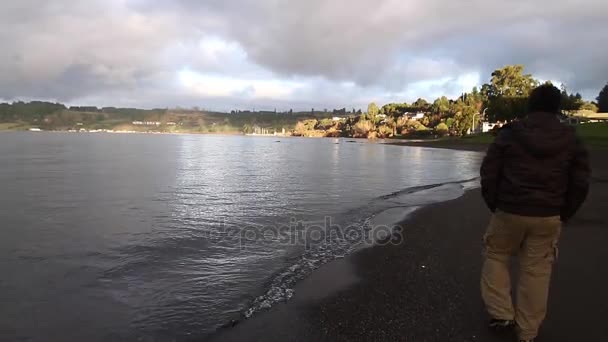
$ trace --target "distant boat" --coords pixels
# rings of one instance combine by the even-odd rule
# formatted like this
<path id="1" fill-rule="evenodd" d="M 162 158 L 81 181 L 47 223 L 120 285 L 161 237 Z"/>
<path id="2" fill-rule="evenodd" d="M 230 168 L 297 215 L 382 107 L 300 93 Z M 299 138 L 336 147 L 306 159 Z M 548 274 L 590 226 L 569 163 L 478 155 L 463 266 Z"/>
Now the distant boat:
<path id="1" fill-rule="evenodd" d="M 36 132 L 38 132 L 43 131 L 39 128 L 29 128 L 29 131 Z"/>

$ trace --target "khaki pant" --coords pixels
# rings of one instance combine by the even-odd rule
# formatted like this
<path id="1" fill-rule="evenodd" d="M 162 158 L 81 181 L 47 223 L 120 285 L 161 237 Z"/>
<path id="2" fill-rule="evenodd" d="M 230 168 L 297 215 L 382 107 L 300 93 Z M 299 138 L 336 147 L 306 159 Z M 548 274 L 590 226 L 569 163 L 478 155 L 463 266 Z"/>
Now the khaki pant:
<path id="1" fill-rule="evenodd" d="M 482 297 L 491 316 L 497 319 L 513 320 L 517 323 L 519 339 L 532 339 L 537 336 L 538 330 L 545 317 L 552 266 L 557 256 L 558 251 L 557 246 L 561 230 L 561 224 L 559 216 L 551 217 L 529 217 L 514 215 L 503 212 L 497 211 L 492 217 L 484 238 L 485 252 L 485 260 L 482 271 L 481 284 Z M 520 272 L 516 295 L 516 309 L 514 309 L 511 297 L 511 283 L 509 271 L 509 263 L 511 255 L 518 255 L 520 267 Z"/>

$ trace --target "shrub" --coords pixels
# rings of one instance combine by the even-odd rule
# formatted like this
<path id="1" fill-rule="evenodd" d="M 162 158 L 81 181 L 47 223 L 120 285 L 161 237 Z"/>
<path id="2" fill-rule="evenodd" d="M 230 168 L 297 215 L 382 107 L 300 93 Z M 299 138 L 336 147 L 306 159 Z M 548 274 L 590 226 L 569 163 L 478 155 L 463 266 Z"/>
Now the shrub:
<path id="1" fill-rule="evenodd" d="M 396 126 L 398 131 L 402 131 L 403 129 L 407 125 L 408 121 L 407 117 L 403 116 L 401 116 L 396 119 Z"/>
<path id="2" fill-rule="evenodd" d="M 454 122 L 454 119 L 453 118 L 449 118 L 446 120 L 446 124 L 448 128 L 448 129 L 452 127 Z"/>
<path id="3" fill-rule="evenodd" d="M 374 129 L 374 126 L 372 122 L 367 120 L 360 120 L 355 124 L 353 137 L 358 138 L 367 138 L 369 133 Z"/>
<path id="4" fill-rule="evenodd" d="M 338 130 L 333 127 L 326 131 L 325 132 L 325 137 L 339 137 L 342 135 L 342 131 Z"/>
<path id="5" fill-rule="evenodd" d="M 444 123 L 439 123 L 434 129 L 437 135 L 442 137 L 447 135 L 449 131 L 449 127 Z"/>
<path id="6" fill-rule="evenodd" d="M 334 121 L 330 118 L 325 118 L 321 120 L 320 120 L 317 126 L 318 129 L 327 130 L 334 126 L 335 125 Z"/>
<path id="7" fill-rule="evenodd" d="M 382 125 L 378 127 L 378 137 L 381 138 L 385 138 L 392 137 L 393 135 L 393 129 L 387 125 Z"/>
<path id="8" fill-rule="evenodd" d="M 308 119 L 310 120 L 299 121 L 296 125 L 294 129 L 293 135 L 298 136 L 307 136 L 310 132 L 315 130 L 315 126 L 317 125 L 317 120 L 315 119 Z"/>

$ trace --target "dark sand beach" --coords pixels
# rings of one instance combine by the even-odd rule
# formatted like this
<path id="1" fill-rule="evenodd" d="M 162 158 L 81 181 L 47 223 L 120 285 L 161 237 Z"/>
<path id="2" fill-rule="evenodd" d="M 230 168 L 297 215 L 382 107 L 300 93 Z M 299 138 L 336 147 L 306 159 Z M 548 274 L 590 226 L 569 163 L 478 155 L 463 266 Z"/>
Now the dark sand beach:
<path id="1" fill-rule="evenodd" d="M 422 208 L 401 223 L 405 237 L 404 242 L 399 245 L 378 246 L 362 250 L 348 257 L 324 266 L 297 287 L 293 299 L 231 327 L 221 330 L 209 339 L 213 341 L 355 341 L 513 341 L 513 336 L 497 337 L 486 331 L 486 317 L 479 294 L 479 277 L 482 260 L 481 251 L 481 238 L 490 216 L 480 196 L 480 190 L 476 189 L 468 192 L 460 198 Z M 608 326 L 604 323 L 608 312 L 608 272 L 605 264 L 608 257 L 608 150 L 592 151 L 593 179 L 588 200 L 575 218 L 564 227 L 560 247 L 560 256 L 554 271 L 548 315 L 538 341 L 604 341 L 608 339 Z"/>

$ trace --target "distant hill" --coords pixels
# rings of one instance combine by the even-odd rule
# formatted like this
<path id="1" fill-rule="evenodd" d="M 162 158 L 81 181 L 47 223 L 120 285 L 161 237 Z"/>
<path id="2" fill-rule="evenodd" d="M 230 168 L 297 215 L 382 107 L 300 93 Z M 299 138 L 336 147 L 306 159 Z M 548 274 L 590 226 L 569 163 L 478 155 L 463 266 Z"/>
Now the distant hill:
<path id="1" fill-rule="evenodd" d="M 0 104 L 0 129 L 23 130 L 35 127 L 47 130 L 97 130 L 101 129 L 112 130 L 152 132 L 184 132 L 207 133 L 248 133 L 260 128 L 270 131 L 292 131 L 298 121 L 315 118 L 320 119 L 336 116 L 347 116 L 346 110 L 297 112 L 241 111 L 234 111 L 229 113 L 182 109 L 148 109 L 81 106 L 67 107 L 63 104 L 38 101 L 5 103 Z"/>

